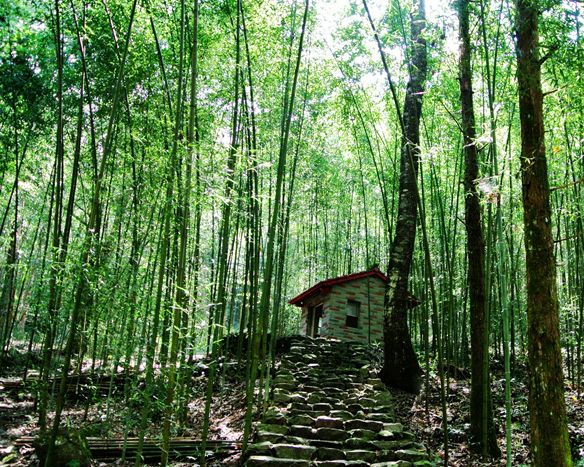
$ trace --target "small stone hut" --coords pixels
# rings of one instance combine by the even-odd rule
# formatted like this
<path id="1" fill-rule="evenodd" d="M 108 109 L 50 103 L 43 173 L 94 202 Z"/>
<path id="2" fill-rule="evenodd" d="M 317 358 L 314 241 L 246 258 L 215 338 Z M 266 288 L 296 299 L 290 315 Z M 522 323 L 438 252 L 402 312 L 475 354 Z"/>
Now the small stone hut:
<path id="1" fill-rule="evenodd" d="M 383 341 L 383 319 L 384 297 L 387 279 L 376 267 L 368 271 L 361 272 L 322 281 L 292 299 L 288 303 L 302 308 L 301 323 L 301 334 L 311 337 L 331 337 L 346 341 L 355 341 L 364 343 Z"/>

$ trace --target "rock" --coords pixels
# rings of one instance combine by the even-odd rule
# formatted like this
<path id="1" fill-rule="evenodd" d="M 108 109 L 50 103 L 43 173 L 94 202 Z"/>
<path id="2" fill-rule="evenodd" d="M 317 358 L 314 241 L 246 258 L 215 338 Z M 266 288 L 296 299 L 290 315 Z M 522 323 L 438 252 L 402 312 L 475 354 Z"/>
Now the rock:
<path id="1" fill-rule="evenodd" d="M 316 448 L 309 446 L 303 445 L 281 444 L 277 444 L 273 446 L 273 451 L 276 457 L 289 459 L 302 460 L 310 460 L 315 452 L 316 452 Z"/>
<path id="2" fill-rule="evenodd" d="M 331 404 L 325 403 L 315 403 L 313 406 L 313 410 L 316 411 L 327 413 L 327 414 L 331 412 L 332 411 L 332 407 Z"/>
<path id="3" fill-rule="evenodd" d="M 351 382 L 346 385 L 347 388 L 351 388 L 357 390 L 358 392 L 361 388 L 361 383 L 357 383 Z"/>
<path id="4" fill-rule="evenodd" d="M 392 395 L 376 375 L 370 358 L 372 354 L 370 346 L 338 341 L 334 339 L 313 339 L 305 337 L 291 338 L 291 349 L 278 368 L 273 381 L 273 403 L 287 408 L 268 410 L 262 425 L 257 426 L 255 444 L 251 444 L 247 454 L 247 467 L 369 467 L 434 467 L 430 461 L 425 446 L 414 443 L 413 436 L 402 424 L 394 423 Z"/>
<path id="5" fill-rule="evenodd" d="M 290 409 L 289 408 L 288 413 L 290 417 L 295 417 L 301 415 L 306 415 L 311 417 L 311 419 L 315 419 L 318 415 L 321 415 L 321 413 L 314 412 L 312 409 L 306 410 L 294 409 Z"/>
<path id="6" fill-rule="evenodd" d="M 321 402 L 321 397 L 319 394 L 313 393 L 306 399 L 306 403 L 313 404 Z"/>
<path id="7" fill-rule="evenodd" d="M 263 442 L 259 443 L 253 443 L 247 448 L 246 455 L 251 456 L 258 456 L 267 455 L 271 454 L 272 443 L 268 442 Z"/>
<path id="8" fill-rule="evenodd" d="M 386 430 L 391 431 L 395 433 L 399 433 L 403 432 L 404 428 L 402 424 L 400 423 L 388 423 L 384 424 L 383 429 Z"/>
<path id="9" fill-rule="evenodd" d="M 314 419 L 308 415 L 304 414 L 299 414 L 301 415 L 297 415 L 290 417 L 289 422 L 290 425 L 311 426 L 314 424 Z"/>
<path id="10" fill-rule="evenodd" d="M 306 402 L 306 398 L 300 394 L 296 393 L 294 394 L 290 394 L 290 398 L 289 401 L 294 404 L 295 403 L 303 404 Z"/>
<path id="11" fill-rule="evenodd" d="M 385 384 L 383 383 L 381 379 L 377 378 L 369 378 L 367 381 L 367 383 L 371 385 L 374 389 L 383 389 L 385 388 Z"/>
<path id="12" fill-rule="evenodd" d="M 288 433 L 288 427 L 284 424 L 285 425 L 277 424 L 260 424 L 257 428 L 258 433 L 259 432 L 266 432 L 279 434 L 284 435 Z"/>
<path id="13" fill-rule="evenodd" d="M 343 420 L 348 420 L 352 418 L 352 413 L 346 410 L 334 410 L 330 412 L 330 416 L 335 418 L 339 418 Z"/>
<path id="14" fill-rule="evenodd" d="M 9 465 L 15 462 L 16 462 L 18 456 L 14 453 L 10 454 L 9 454 L 3 458 L 0 462 L 0 465 Z"/>
<path id="15" fill-rule="evenodd" d="M 394 450 L 381 450 L 377 452 L 377 461 L 380 462 L 385 462 L 398 460 Z"/>
<path id="16" fill-rule="evenodd" d="M 320 397 L 321 396 L 325 393 L 323 393 L 320 391 L 320 387 L 316 386 L 308 385 L 304 385 L 303 390 L 308 393 L 319 393 Z"/>
<path id="17" fill-rule="evenodd" d="M 393 401 L 393 398 L 390 392 L 386 391 L 382 391 L 376 394 L 375 393 L 374 399 L 377 405 L 381 405 L 382 406 L 387 405 L 391 405 Z"/>
<path id="18" fill-rule="evenodd" d="M 256 433 L 256 442 L 268 442 L 275 443 L 279 442 L 283 439 L 283 435 L 278 433 L 264 432 L 261 431 Z"/>
<path id="19" fill-rule="evenodd" d="M 393 414 L 394 412 L 393 407 L 390 403 L 390 405 L 379 405 L 371 408 L 369 412 L 376 413 L 380 413 Z"/>
<path id="20" fill-rule="evenodd" d="M 383 430 L 378 433 L 378 439 L 382 440 L 391 441 L 396 439 L 395 433 L 391 431 L 387 430 Z"/>
<path id="21" fill-rule="evenodd" d="M 292 402 L 290 405 L 290 410 L 303 411 L 309 411 L 313 410 L 311 405 L 296 401 L 297 402 Z"/>
<path id="22" fill-rule="evenodd" d="M 326 416 L 319 416 L 315 421 L 315 426 L 318 428 L 327 427 L 325 428 L 330 428 L 343 429 L 343 420 L 339 418 L 335 418 Z"/>
<path id="23" fill-rule="evenodd" d="M 370 464 L 375 462 L 376 458 L 376 451 L 358 450 L 352 450 L 345 453 L 347 460 L 359 460 L 364 461 Z"/>
<path id="24" fill-rule="evenodd" d="M 316 430 L 316 437 L 320 439 L 326 440 L 337 441 L 343 441 L 349 437 L 348 433 L 343 430 L 332 428 L 327 428 L 323 427 Z"/>
<path id="25" fill-rule="evenodd" d="M 321 447 L 316 451 L 316 456 L 317 460 L 345 460 L 345 452 L 341 449 L 325 447 Z"/>
<path id="26" fill-rule="evenodd" d="M 314 430 L 310 427 L 297 425 L 293 425 L 290 429 L 290 433 L 294 436 L 296 436 L 307 439 L 313 439 L 315 436 L 315 430 Z"/>
<path id="27" fill-rule="evenodd" d="M 314 464 L 315 467 L 345 467 L 349 464 L 344 460 L 324 460 L 322 461 L 315 461 Z"/>
<path id="28" fill-rule="evenodd" d="M 364 408 L 371 408 L 375 406 L 376 405 L 376 401 L 370 398 L 362 397 L 361 397 L 359 401 L 359 404 Z"/>
<path id="29" fill-rule="evenodd" d="M 366 380 L 370 378 L 370 372 L 371 372 L 373 368 L 372 368 L 371 364 L 367 363 L 364 365 L 359 369 L 360 375 L 364 380 Z"/>
<path id="30" fill-rule="evenodd" d="M 344 392 L 348 384 L 344 382 L 339 380 L 340 379 L 336 379 L 327 383 L 328 382 L 323 382 L 322 387 L 327 393 L 332 394 L 338 394 Z"/>
<path id="31" fill-rule="evenodd" d="M 305 354 L 303 358 L 305 362 L 314 363 L 318 363 L 322 360 L 317 355 L 313 354 Z"/>
<path id="32" fill-rule="evenodd" d="M 54 454 L 50 463 L 51 467 L 69 467 L 73 465 L 80 467 L 90 467 L 91 455 L 85 438 L 78 430 L 71 428 L 59 428 L 55 442 Z M 45 434 L 35 439 L 34 444 L 39 459 L 44 460 L 47 455 L 50 438 L 50 431 Z"/>
<path id="33" fill-rule="evenodd" d="M 370 463 L 363 460 L 349 460 L 351 461 L 346 461 L 346 463 L 347 467 L 369 467 L 370 465 Z"/>
<path id="34" fill-rule="evenodd" d="M 307 439 L 296 436 L 286 436 L 279 442 L 282 444 L 288 444 L 303 445 L 307 444 Z"/>
<path id="35" fill-rule="evenodd" d="M 272 399 L 274 403 L 284 405 L 289 403 L 291 399 L 290 394 L 283 392 L 278 392 L 273 394 Z"/>
<path id="36" fill-rule="evenodd" d="M 345 441 L 345 445 L 347 448 L 355 450 L 355 449 L 364 450 L 368 449 L 372 449 L 372 443 L 369 441 L 359 438 L 350 438 Z"/>
<path id="37" fill-rule="evenodd" d="M 411 462 L 415 462 L 429 459 L 428 458 L 428 454 L 424 451 L 420 451 L 411 449 L 405 449 L 396 451 L 396 455 L 399 460 L 403 460 Z"/>
<path id="38" fill-rule="evenodd" d="M 297 385 L 294 382 L 290 381 L 286 381 L 282 382 L 276 383 L 274 385 L 274 392 L 279 391 L 286 391 L 289 393 L 294 391 L 297 389 Z"/>
<path id="39" fill-rule="evenodd" d="M 248 459 L 246 463 L 246 467 L 310 467 L 310 462 L 306 460 L 284 459 L 280 459 L 268 456 L 253 456 Z"/>
<path id="40" fill-rule="evenodd" d="M 356 430 L 351 430 L 350 429 L 349 434 L 351 438 L 359 438 L 364 439 L 369 441 L 375 439 L 377 434 L 374 431 L 370 430 L 358 429 L 354 429 Z"/>
<path id="41" fill-rule="evenodd" d="M 275 409 L 271 409 L 266 412 L 264 422 L 268 425 L 286 425 L 287 421 L 285 415 L 281 412 Z"/>
<path id="42" fill-rule="evenodd" d="M 345 423 L 346 429 L 351 430 L 359 429 L 372 431 L 376 433 L 380 431 L 385 428 L 383 423 L 381 422 L 370 420 L 354 419 L 356 420 L 350 420 Z"/>
<path id="43" fill-rule="evenodd" d="M 360 399 L 358 395 L 356 395 L 351 397 L 350 397 L 345 400 L 345 404 L 349 405 L 354 404 L 358 404 Z"/>
<path id="44" fill-rule="evenodd" d="M 338 441 L 324 440 L 318 439 L 314 439 L 309 441 L 309 444 L 319 449 L 324 448 L 342 449 L 343 445 L 342 442 Z"/>
<path id="45" fill-rule="evenodd" d="M 371 467 L 412 467 L 412 464 L 407 461 L 400 460 L 396 461 L 390 461 L 372 464 L 371 463 Z"/>
<path id="46" fill-rule="evenodd" d="M 290 374 L 284 374 L 280 373 L 275 377 L 273 381 L 274 385 L 276 385 L 280 383 L 293 382 L 294 382 L 294 375 Z"/>
<path id="47" fill-rule="evenodd" d="M 390 450 L 407 449 L 411 447 L 413 443 L 410 441 L 372 441 L 372 443 L 377 449 L 382 450 Z"/>
<path id="48" fill-rule="evenodd" d="M 389 423 L 393 422 L 393 418 L 390 414 L 386 413 L 369 413 L 367 417 L 367 419 L 376 421 L 380 421 L 385 423 Z"/>
<path id="49" fill-rule="evenodd" d="M 363 410 L 363 408 L 360 404 L 354 403 L 347 405 L 346 409 L 353 414 L 355 414 L 358 412 Z"/>

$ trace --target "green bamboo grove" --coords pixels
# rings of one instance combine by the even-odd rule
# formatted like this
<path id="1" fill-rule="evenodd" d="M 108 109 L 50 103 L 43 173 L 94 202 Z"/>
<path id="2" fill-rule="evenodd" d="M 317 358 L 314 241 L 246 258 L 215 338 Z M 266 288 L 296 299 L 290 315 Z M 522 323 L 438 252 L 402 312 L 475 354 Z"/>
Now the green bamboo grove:
<path id="1" fill-rule="evenodd" d="M 34 391 L 40 430 L 50 432 L 63 423 L 64 383 L 52 383 L 68 373 L 127 374 L 122 398 L 143 400 L 139 410 L 108 414 L 126 426 L 126 437 L 143 436 L 154 410 L 161 412 L 161 435 L 167 443 L 187 421 L 191 363 L 209 356 L 205 437 L 209 428 L 209 407 L 222 382 L 226 354 L 241 364 L 241 378 L 247 382 L 246 445 L 254 412 L 264 408 L 269 389 L 276 338 L 299 333 L 300 314 L 287 300 L 321 280 L 365 270 L 375 263 L 386 273 L 395 236 L 399 232 L 400 162 L 405 153 L 416 160 L 413 257 L 405 282 L 421 303 L 404 318 L 423 374 L 439 374 L 444 364 L 473 369 L 482 388 L 473 433 L 483 455 L 505 452 L 510 466 L 511 444 L 488 448 L 493 404 L 487 385 L 494 370 L 507 380 L 507 412 L 514 376 L 526 368 L 533 333 L 527 309 L 532 306 L 524 221 L 526 161 L 520 100 L 537 68 L 540 75 L 547 175 L 551 251 L 556 267 L 559 343 L 566 384 L 582 393 L 584 320 L 584 75 L 582 4 L 576 1 L 464 1 L 427 3 L 424 30 L 416 31 L 420 1 L 196 0 L 189 2 L 56 0 L 32 2 L 0 0 L 0 368 L 9 368 L 17 353 L 28 355 L 18 370 L 23 379 L 39 375 Z M 403 113 L 420 39 L 424 42 L 428 71 L 414 99 L 424 97 L 419 120 L 419 142 L 410 153 L 405 149 Z M 519 51 L 525 18 L 532 13 L 538 21 L 538 53 L 525 73 Z M 482 230 L 478 257 L 466 235 L 474 221 Z M 483 298 L 477 296 L 472 271 L 482 263 Z M 463 82 L 472 83 L 472 100 L 461 101 Z M 448 374 L 442 374 L 443 392 L 448 392 Z M 484 328 L 475 334 L 477 315 Z M 467 200 L 475 203 L 469 219 Z"/>

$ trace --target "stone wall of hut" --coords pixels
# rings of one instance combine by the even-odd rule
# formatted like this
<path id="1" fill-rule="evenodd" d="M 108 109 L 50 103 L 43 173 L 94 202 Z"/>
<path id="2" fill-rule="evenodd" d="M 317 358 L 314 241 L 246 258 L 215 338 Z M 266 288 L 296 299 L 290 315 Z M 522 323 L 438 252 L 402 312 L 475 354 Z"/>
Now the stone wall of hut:
<path id="1" fill-rule="evenodd" d="M 321 332 L 321 337 L 333 337 L 341 340 L 368 343 L 369 335 L 369 326 L 371 322 L 371 342 L 383 341 L 383 309 L 385 289 L 385 282 L 375 275 L 369 278 L 361 278 L 332 285 L 331 293 L 315 293 L 302 308 L 302 312 L 300 324 L 300 335 L 306 335 L 308 310 L 310 306 L 316 306 L 323 303 L 323 314 Z M 347 305 L 349 301 L 360 303 L 360 309 L 357 327 L 347 326 Z M 370 300 L 370 314 L 368 310 L 368 289 Z"/>

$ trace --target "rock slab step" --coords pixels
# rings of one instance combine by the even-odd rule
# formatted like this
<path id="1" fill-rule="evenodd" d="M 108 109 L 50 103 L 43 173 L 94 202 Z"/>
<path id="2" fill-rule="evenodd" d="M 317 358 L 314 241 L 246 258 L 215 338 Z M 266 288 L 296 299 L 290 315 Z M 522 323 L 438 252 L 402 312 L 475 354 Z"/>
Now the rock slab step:
<path id="1" fill-rule="evenodd" d="M 271 406 L 264 418 L 264 423 L 256 427 L 255 439 L 246 452 L 245 467 L 434 467 L 426 448 L 414 442 L 414 437 L 401 423 L 396 423 L 393 417 L 392 397 L 372 369 L 370 348 L 366 345 L 321 338 L 313 339 L 299 336 L 293 339 L 289 354 L 283 357 L 272 382 Z"/>

